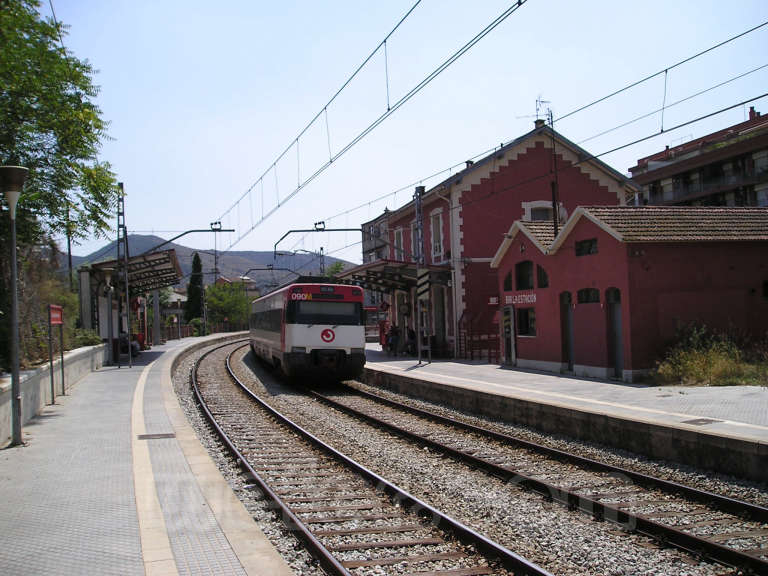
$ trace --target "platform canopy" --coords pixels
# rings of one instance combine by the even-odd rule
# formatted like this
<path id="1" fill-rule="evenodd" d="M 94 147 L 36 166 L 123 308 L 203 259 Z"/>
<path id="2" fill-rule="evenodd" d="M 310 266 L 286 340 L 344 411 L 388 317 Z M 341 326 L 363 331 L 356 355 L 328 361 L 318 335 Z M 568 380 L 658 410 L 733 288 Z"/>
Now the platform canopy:
<path id="1" fill-rule="evenodd" d="M 413 262 L 408 262 L 392 260 L 377 260 L 373 262 L 366 263 L 344 271 L 336 276 L 340 280 L 359 285 L 368 290 L 389 293 L 396 290 L 407 291 L 416 287 L 417 275 L 417 264 Z M 430 271 L 430 283 L 448 285 L 450 281 L 450 268 L 446 266 L 429 265 L 425 267 Z"/>
<path id="2" fill-rule="evenodd" d="M 182 274 L 174 249 L 131 257 L 128 260 L 128 278 L 129 288 L 132 294 L 148 292 L 177 284 L 181 278 Z M 92 272 L 100 276 L 104 276 L 108 273 L 113 274 L 113 282 L 122 281 L 123 263 L 118 264 L 117 260 L 110 260 L 97 263 L 91 265 Z M 120 279 L 117 278 L 118 270 L 120 274 Z"/>

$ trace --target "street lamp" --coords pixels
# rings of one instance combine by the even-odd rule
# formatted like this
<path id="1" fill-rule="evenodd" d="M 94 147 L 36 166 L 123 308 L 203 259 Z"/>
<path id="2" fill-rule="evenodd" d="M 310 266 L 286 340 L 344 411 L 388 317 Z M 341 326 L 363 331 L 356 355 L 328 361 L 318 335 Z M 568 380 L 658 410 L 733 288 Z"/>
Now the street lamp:
<path id="1" fill-rule="evenodd" d="M 16 218 L 16 206 L 28 174 L 28 168 L 16 166 L 0 166 L 0 188 L 6 196 L 10 208 L 11 228 L 11 252 L 10 256 L 11 264 L 12 313 L 11 318 L 12 331 L 11 335 L 12 347 L 11 359 L 12 367 L 12 415 L 12 432 L 11 445 L 18 445 L 22 443 L 21 409 L 21 395 L 19 369 L 19 333 L 18 310 L 17 279 Z"/>
<path id="2" fill-rule="evenodd" d="M 104 270 L 105 276 L 105 295 L 107 298 L 107 320 L 108 336 L 107 340 L 108 348 L 108 364 L 111 365 L 115 364 L 113 337 L 113 322 L 112 307 L 114 287 L 111 283 L 111 276 L 114 269 L 108 268 Z"/>

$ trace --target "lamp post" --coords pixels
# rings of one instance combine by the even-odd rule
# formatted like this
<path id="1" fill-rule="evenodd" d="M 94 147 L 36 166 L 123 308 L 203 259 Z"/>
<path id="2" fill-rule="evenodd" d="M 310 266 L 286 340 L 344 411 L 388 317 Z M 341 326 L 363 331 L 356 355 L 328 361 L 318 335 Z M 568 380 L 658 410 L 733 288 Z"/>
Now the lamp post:
<path id="1" fill-rule="evenodd" d="M 112 269 L 105 269 L 105 282 L 106 280 L 105 294 L 107 297 L 107 320 L 108 336 L 107 340 L 108 346 L 108 364 L 112 365 L 115 363 L 113 347 L 113 332 L 112 299 L 114 288 L 111 283 L 111 277 Z"/>
<path id="2" fill-rule="evenodd" d="M 12 372 L 12 408 L 11 412 L 12 426 L 11 445 L 18 445 L 22 443 L 21 409 L 21 397 L 19 367 L 19 332 L 18 309 L 17 280 L 16 217 L 16 206 L 28 174 L 28 168 L 15 166 L 0 166 L 0 188 L 6 196 L 10 208 L 11 230 L 11 284 L 12 298 L 11 331 L 12 350 L 11 354 Z"/>

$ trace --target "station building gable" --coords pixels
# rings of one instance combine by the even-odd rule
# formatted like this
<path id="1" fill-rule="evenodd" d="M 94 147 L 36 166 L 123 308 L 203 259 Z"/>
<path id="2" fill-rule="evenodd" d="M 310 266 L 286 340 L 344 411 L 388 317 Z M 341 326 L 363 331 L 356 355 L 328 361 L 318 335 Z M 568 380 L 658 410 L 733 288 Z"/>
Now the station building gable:
<path id="1" fill-rule="evenodd" d="M 637 373 L 650 369 L 680 324 L 699 322 L 720 330 L 735 329 L 758 338 L 765 337 L 768 316 L 768 208 L 660 208 L 604 207 L 579 207 L 557 236 L 548 242 L 525 222 L 514 222 L 490 265 L 498 271 L 499 315 L 502 319 L 502 354 L 507 364 L 589 376 L 634 379 Z M 522 274 L 537 274 L 536 284 L 521 286 L 514 282 Z M 546 287 L 538 284 L 539 267 L 546 273 Z"/>
<path id="2" fill-rule="evenodd" d="M 553 214 L 552 189 L 556 170 L 560 193 L 556 211 L 562 222 L 580 205 L 624 205 L 638 190 L 626 177 L 548 127 L 538 120 L 534 129 L 477 161 L 468 161 L 465 168 L 424 193 L 422 200 L 424 251 L 424 266 L 445 268 L 445 273 L 436 270 L 430 298 L 431 331 L 437 349 L 463 357 L 470 356 L 476 347 L 481 346 L 480 357 L 495 357 L 498 328 L 498 311 L 488 303 L 496 294 L 497 272 L 489 266 L 511 221 L 524 220 L 535 230 L 541 221 L 551 220 Z M 363 225 L 372 240 L 364 242 L 364 262 L 386 261 L 382 274 L 397 280 L 406 272 L 415 279 L 418 248 L 416 237 L 416 202 L 412 201 Z M 404 290 L 394 288 L 386 294 L 392 307 L 391 320 L 399 325 L 411 325 L 415 316 L 413 286 L 409 286 Z M 346 277 L 366 282 L 371 275 L 371 268 L 347 271 Z M 385 233 L 374 237 L 383 226 Z"/>

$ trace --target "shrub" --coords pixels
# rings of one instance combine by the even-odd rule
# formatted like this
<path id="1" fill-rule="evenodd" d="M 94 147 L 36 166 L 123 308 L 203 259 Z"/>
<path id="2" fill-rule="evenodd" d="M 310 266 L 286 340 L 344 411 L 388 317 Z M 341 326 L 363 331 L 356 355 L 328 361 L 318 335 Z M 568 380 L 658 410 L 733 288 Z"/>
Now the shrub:
<path id="1" fill-rule="evenodd" d="M 720 385 L 751 384 L 768 384 L 768 347 L 765 341 L 750 345 L 748 338 L 741 335 L 715 332 L 703 325 L 691 324 L 679 328 L 675 338 L 661 362 L 657 365 L 655 379 L 660 383 Z"/>
<path id="2" fill-rule="evenodd" d="M 190 320 L 189 325 L 193 327 L 193 336 L 197 336 L 201 335 L 202 331 L 201 329 L 202 325 L 202 319 L 200 318 L 194 318 Z"/>
<path id="3" fill-rule="evenodd" d="M 73 335 L 74 348 L 85 346 L 97 345 L 102 343 L 102 338 L 93 330 L 91 329 L 75 328 Z"/>

